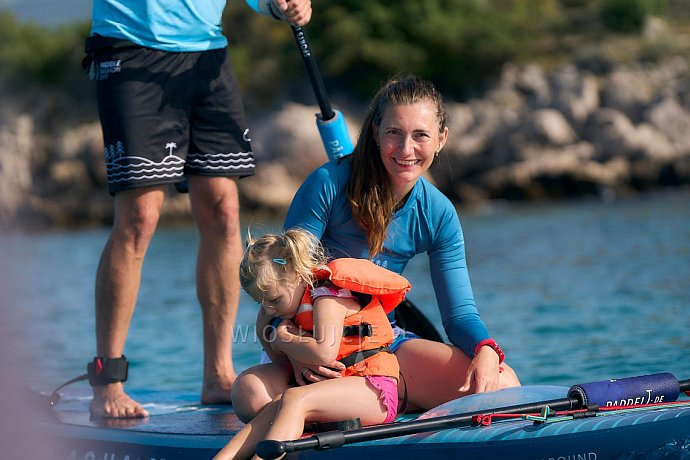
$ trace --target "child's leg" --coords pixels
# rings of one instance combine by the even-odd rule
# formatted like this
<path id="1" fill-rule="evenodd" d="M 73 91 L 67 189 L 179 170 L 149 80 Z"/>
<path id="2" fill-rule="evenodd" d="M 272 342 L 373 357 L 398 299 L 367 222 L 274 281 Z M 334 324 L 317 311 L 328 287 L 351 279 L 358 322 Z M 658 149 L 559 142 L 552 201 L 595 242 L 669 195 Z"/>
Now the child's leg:
<path id="1" fill-rule="evenodd" d="M 281 400 L 275 400 L 265 406 L 263 410 L 239 431 L 214 458 L 214 460 L 220 460 L 243 459 L 250 458 L 254 453 L 255 448 L 258 443 L 264 439 L 276 415 Z"/>
<path id="2" fill-rule="evenodd" d="M 276 417 L 266 436 L 266 439 L 283 440 L 297 439 L 303 432 L 304 423 L 312 421 L 330 422 L 348 419 L 360 418 L 363 425 L 370 425 L 382 423 L 387 415 L 387 408 L 380 399 L 380 391 L 369 384 L 364 377 L 351 376 L 338 379 L 333 379 L 299 387 L 294 387 L 285 391 L 279 405 Z"/>
<path id="3" fill-rule="evenodd" d="M 233 385 L 231 397 L 234 411 L 240 420 L 246 423 L 253 419 L 265 406 L 278 397 L 288 388 L 294 384 L 291 366 L 287 363 L 268 363 L 254 366 L 242 372 Z"/>

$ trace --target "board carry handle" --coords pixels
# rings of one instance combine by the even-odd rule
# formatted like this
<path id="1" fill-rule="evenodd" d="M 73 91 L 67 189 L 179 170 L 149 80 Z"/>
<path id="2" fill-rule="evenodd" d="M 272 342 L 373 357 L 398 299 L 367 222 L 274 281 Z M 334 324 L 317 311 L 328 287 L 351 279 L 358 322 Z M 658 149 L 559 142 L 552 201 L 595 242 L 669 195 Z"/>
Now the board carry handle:
<path id="1" fill-rule="evenodd" d="M 275 459 L 289 453 L 313 449 L 321 450 L 339 447 L 349 444 L 460 427 L 471 426 L 480 413 L 472 412 L 409 421 L 395 422 L 383 425 L 377 425 L 346 431 L 334 431 L 319 433 L 298 440 L 288 441 L 264 440 L 257 445 L 256 454 L 262 458 Z M 675 393 L 675 398 L 663 402 L 673 402 L 682 392 L 690 393 L 690 379 L 679 381 L 669 373 L 661 373 L 627 378 L 573 385 L 565 398 L 502 407 L 488 410 L 483 413 L 497 414 L 538 413 L 546 407 L 556 411 L 579 410 L 585 406 L 582 394 L 572 391 L 574 387 L 580 387 L 591 404 L 597 404 L 594 400 L 598 398 L 597 392 L 603 387 L 612 383 L 623 381 L 623 384 L 615 385 L 616 389 L 625 388 L 630 389 L 628 394 L 618 393 L 618 399 L 634 399 L 639 397 L 639 388 L 645 384 L 657 385 L 657 388 L 666 389 L 671 377 L 676 384 L 675 389 L 663 397 L 672 398 Z M 592 394 L 586 393 L 593 390 Z"/>

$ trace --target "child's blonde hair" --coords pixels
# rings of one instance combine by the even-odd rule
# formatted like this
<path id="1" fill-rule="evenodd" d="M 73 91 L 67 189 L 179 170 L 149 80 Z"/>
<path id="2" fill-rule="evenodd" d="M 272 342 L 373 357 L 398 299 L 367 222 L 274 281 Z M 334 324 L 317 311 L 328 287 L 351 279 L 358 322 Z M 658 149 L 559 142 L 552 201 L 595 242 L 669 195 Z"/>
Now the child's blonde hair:
<path id="1" fill-rule="evenodd" d="M 310 232 L 300 229 L 290 229 L 278 234 L 267 234 L 255 239 L 248 235 L 245 253 L 240 266 L 240 281 L 245 292 L 254 286 L 262 291 L 281 282 L 290 281 L 295 278 L 300 277 L 313 287 L 314 279 L 313 273 L 315 269 L 326 265 L 327 259 L 324 249 L 319 240 Z"/>

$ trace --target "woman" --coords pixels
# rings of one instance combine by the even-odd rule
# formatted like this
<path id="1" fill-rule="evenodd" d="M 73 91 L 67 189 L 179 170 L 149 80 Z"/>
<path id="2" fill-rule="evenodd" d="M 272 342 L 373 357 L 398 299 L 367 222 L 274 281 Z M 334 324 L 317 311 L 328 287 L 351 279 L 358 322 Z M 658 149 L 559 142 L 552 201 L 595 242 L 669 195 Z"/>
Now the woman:
<path id="1" fill-rule="evenodd" d="M 415 76 L 388 81 L 373 98 L 352 156 L 328 162 L 309 175 L 294 197 L 285 222 L 285 228 L 300 227 L 319 237 L 332 258 L 349 257 L 366 258 L 394 272 L 401 273 L 412 257 L 425 251 L 428 255 L 432 280 L 444 328 L 451 345 L 422 339 L 396 328 L 397 337 L 392 347 L 401 367 L 400 396 L 412 408 L 427 409 L 460 396 L 519 385 L 519 381 L 512 368 L 502 362 L 503 352 L 489 334 L 476 308 L 466 263 L 463 236 L 458 216 L 452 203 L 423 176 L 448 140 L 445 105 L 441 96 L 431 83 Z M 288 384 L 278 377 L 266 386 L 266 374 L 259 380 L 251 367 L 234 384 L 232 398 L 235 409 L 240 417 L 249 419 Z M 298 384 L 337 377 L 338 364 L 315 367 L 291 360 Z M 259 313 L 258 326 L 265 325 L 268 321 Z"/>

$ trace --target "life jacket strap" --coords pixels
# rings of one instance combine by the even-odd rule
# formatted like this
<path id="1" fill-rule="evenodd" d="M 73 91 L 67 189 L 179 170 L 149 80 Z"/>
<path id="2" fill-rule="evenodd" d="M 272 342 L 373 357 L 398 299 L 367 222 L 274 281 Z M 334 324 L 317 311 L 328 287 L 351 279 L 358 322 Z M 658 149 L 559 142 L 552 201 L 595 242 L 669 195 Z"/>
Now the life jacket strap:
<path id="1" fill-rule="evenodd" d="M 371 324 L 365 322 L 360 324 L 344 326 L 343 329 L 343 337 L 371 337 L 373 334 L 373 329 Z"/>
<path id="2" fill-rule="evenodd" d="M 339 359 L 346 367 L 350 367 L 376 354 L 384 352 L 387 353 L 392 353 L 391 348 L 387 345 L 373 349 L 358 351 Z"/>

